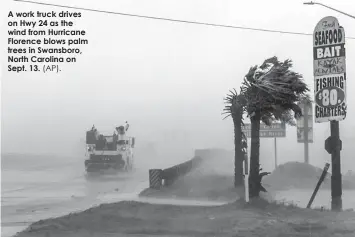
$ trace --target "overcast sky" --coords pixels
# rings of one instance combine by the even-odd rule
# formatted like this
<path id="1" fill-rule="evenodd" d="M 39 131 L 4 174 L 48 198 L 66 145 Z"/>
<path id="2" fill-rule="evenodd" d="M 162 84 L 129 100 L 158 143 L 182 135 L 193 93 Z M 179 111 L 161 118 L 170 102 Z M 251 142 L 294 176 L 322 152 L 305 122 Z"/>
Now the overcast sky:
<path id="1" fill-rule="evenodd" d="M 75 21 L 76 29 L 86 29 L 89 44 L 81 47 L 83 54 L 78 57 L 75 64 L 64 64 L 60 74 L 26 73 L 15 74 L 7 72 L 7 57 L 2 57 L 2 152 L 67 154 L 83 152 L 85 131 L 95 124 L 100 131 L 100 126 L 114 127 L 128 120 L 132 134 L 137 137 L 137 142 L 153 141 L 160 147 L 173 147 L 170 149 L 191 151 L 195 148 L 219 147 L 233 149 L 233 129 L 231 120 L 222 120 L 223 98 L 230 89 L 239 87 L 244 75 L 252 65 L 259 64 L 268 57 L 277 56 L 282 60 L 289 58 L 294 61 L 294 70 L 304 75 L 305 79 L 313 91 L 312 36 L 292 35 L 177 23 L 82 11 L 82 18 Z M 304 6 L 301 0 L 251 0 L 247 1 L 219 0 L 105 0 L 98 1 L 80 0 L 40 0 L 44 2 L 127 13 L 230 25 L 298 32 L 311 33 L 319 20 L 326 16 L 336 16 L 345 30 L 346 36 L 355 37 L 355 20 L 319 6 Z M 352 104 L 355 72 L 355 41 L 348 39 L 346 43 L 347 59 L 348 117 L 340 125 L 344 144 L 342 158 L 345 170 L 355 165 L 354 156 L 355 126 L 354 122 L 355 110 Z M 287 127 L 287 138 L 278 138 L 278 153 L 279 161 L 303 160 L 303 146 L 296 141 L 296 129 Z M 321 166 L 331 157 L 324 150 L 324 141 L 330 134 L 328 123 L 315 124 L 315 143 L 311 145 L 310 163 Z M 2 47 L 6 56 L 7 28 L 6 24 L 8 11 L 66 10 L 58 8 L 3 0 Z M 273 139 L 261 139 L 261 162 L 267 169 L 274 167 Z M 354 15 L 355 11 L 355 2 L 348 0 L 321 1 Z M 172 144 L 167 137 L 169 133 L 176 133 L 177 140 Z"/>

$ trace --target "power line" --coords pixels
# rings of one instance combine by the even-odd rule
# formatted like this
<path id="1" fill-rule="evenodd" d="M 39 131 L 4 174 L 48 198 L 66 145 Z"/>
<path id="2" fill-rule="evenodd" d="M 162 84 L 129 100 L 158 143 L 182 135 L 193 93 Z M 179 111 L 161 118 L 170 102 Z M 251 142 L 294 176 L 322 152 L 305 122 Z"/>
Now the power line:
<path id="1" fill-rule="evenodd" d="M 209 26 L 217 27 L 230 28 L 245 30 L 274 33 L 287 34 L 298 35 L 311 36 L 314 34 L 308 33 L 299 32 L 283 31 L 266 29 L 258 28 L 247 27 L 228 25 L 209 23 L 193 21 L 181 20 L 168 18 L 156 17 L 142 15 L 132 14 L 117 12 L 109 11 L 94 9 L 78 7 L 69 6 L 54 4 L 40 2 L 24 0 L 14 0 L 12 1 L 22 2 L 40 5 L 52 6 L 56 7 L 74 9 L 87 11 L 103 13 L 119 15 L 126 16 L 141 18 L 151 19 L 156 20 L 160 20 L 174 22 L 192 24 L 202 25 Z M 345 38 L 351 39 L 355 39 L 355 37 L 347 37 Z"/>

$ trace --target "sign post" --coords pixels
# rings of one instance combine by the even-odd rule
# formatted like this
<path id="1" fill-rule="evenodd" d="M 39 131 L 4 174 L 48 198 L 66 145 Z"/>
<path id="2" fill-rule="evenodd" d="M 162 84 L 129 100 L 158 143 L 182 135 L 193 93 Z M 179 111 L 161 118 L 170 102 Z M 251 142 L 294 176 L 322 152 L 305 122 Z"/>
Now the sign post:
<path id="1" fill-rule="evenodd" d="M 305 163 L 308 164 L 309 164 L 309 154 L 308 137 L 309 134 L 308 129 L 308 109 L 306 103 L 302 104 L 304 105 L 304 153 Z"/>
<path id="2" fill-rule="evenodd" d="M 315 123 L 330 122 L 331 136 L 325 142 L 325 149 L 331 154 L 332 162 L 331 190 L 332 202 L 331 201 L 332 210 L 342 210 L 342 181 L 340 163 L 340 159 L 341 141 L 339 137 L 339 121 L 345 120 L 347 107 L 346 102 L 346 74 L 345 51 L 345 35 L 344 28 L 340 26 L 337 18 L 329 16 L 320 20 L 314 29 L 313 38 L 314 79 L 315 107 Z"/>
<path id="3" fill-rule="evenodd" d="M 278 164 L 277 159 L 277 139 L 278 138 L 274 137 L 274 145 L 275 159 L 275 170 L 277 167 L 277 162 Z"/>
<path id="4" fill-rule="evenodd" d="M 248 153 L 246 150 L 244 153 L 244 162 L 243 160 L 244 164 L 243 168 L 244 170 L 244 180 L 245 196 L 245 200 L 247 204 L 249 201 L 249 172 L 248 174 L 249 169 L 248 154 Z"/>

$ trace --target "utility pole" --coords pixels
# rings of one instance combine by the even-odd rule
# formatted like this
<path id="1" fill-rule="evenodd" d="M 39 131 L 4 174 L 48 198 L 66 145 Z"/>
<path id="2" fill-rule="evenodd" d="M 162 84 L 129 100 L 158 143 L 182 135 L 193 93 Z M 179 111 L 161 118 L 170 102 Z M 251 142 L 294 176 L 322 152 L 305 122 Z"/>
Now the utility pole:
<path id="1" fill-rule="evenodd" d="M 307 101 L 303 101 L 304 114 L 303 119 L 304 117 L 304 155 L 305 163 L 308 164 L 309 164 L 309 139 L 308 137 L 309 133 L 308 118 L 309 120 L 308 111 L 309 105 Z"/>

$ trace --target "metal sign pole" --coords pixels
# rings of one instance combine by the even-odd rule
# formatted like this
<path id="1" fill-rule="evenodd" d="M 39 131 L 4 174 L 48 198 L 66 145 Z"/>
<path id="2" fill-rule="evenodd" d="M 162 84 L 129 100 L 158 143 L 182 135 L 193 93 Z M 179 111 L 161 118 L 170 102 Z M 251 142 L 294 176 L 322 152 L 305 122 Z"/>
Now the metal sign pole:
<path id="1" fill-rule="evenodd" d="M 248 171 L 249 167 L 248 156 L 248 151 L 246 151 L 246 153 L 244 155 L 244 179 L 245 195 L 245 202 L 249 203 L 249 178 Z"/>
<path id="2" fill-rule="evenodd" d="M 308 104 L 305 102 L 303 103 L 304 107 L 304 155 L 305 163 L 308 164 L 309 164 L 309 144 L 308 137 L 309 133 L 308 122 Z"/>
<path id="3" fill-rule="evenodd" d="M 275 170 L 277 167 L 277 162 L 278 164 L 277 159 L 277 139 L 275 136 L 274 141 L 274 145 L 275 159 Z"/>

